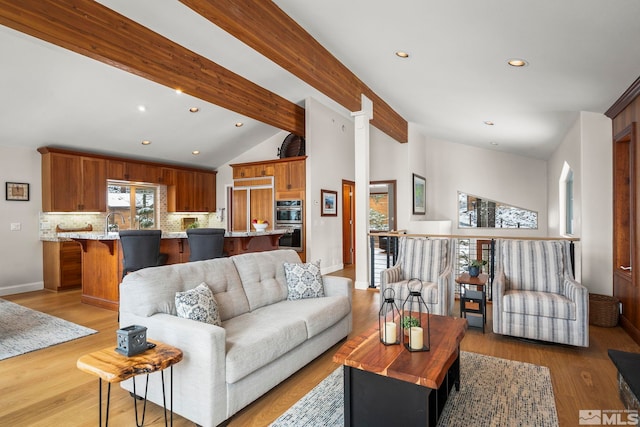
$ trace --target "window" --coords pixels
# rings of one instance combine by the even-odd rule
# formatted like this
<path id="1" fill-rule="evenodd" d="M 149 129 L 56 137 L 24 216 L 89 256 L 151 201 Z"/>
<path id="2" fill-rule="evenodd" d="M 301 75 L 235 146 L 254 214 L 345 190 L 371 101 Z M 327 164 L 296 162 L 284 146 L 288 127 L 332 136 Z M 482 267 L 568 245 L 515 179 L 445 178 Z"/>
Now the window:
<path id="1" fill-rule="evenodd" d="M 459 228 L 513 228 L 538 229 L 538 216 L 537 212 L 509 205 L 466 193 L 458 192 Z"/>
<path id="2" fill-rule="evenodd" d="M 158 210 L 156 207 L 156 202 L 158 198 L 157 186 L 147 185 L 134 185 L 127 183 L 112 181 L 108 181 L 108 212 L 118 213 L 122 215 L 111 215 L 108 227 L 110 231 L 116 231 L 122 229 L 149 229 L 158 228 Z M 124 217 L 125 221 L 121 221 Z"/>
<path id="3" fill-rule="evenodd" d="M 574 235 L 574 175 L 572 170 L 567 162 L 565 161 L 559 182 L 559 194 L 561 234 L 566 235 Z"/>

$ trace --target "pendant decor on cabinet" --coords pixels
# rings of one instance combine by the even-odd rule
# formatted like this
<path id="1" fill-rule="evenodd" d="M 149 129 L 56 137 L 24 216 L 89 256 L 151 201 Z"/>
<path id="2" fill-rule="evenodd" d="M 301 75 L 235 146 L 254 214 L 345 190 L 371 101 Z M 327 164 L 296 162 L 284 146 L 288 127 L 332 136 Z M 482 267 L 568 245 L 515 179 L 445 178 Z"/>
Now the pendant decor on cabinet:
<path id="1" fill-rule="evenodd" d="M 278 148 L 278 157 L 283 158 L 301 156 L 305 156 L 305 138 L 294 134 L 289 134 L 284 140 L 280 148 Z"/>

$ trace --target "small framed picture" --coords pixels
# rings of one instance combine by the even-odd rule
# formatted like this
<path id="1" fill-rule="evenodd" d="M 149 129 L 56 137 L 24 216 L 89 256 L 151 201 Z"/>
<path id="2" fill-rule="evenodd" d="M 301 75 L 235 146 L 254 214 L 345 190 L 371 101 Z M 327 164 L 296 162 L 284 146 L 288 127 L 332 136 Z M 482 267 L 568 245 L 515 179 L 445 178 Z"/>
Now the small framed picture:
<path id="1" fill-rule="evenodd" d="M 6 201 L 29 201 L 29 184 L 27 183 L 6 182 Z"/>
<path id="2" fill-rule="evenodd" d="M 321 192 L 321 216 L 337 216 L 337 192 L 323 189 Z"/>
<path id="3" fill-rule="evenodd" d="M 412 211 L 414 215 L 426 215 L 426 179 L 423 177 L 413 173 L 413 211 Z"/>

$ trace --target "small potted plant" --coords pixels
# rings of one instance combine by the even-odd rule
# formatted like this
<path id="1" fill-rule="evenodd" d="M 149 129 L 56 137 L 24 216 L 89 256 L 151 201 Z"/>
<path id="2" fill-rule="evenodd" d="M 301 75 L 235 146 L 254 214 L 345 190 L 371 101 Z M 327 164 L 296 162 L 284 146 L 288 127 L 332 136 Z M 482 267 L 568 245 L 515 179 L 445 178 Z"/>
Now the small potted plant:
<path id="1" fill-rule="evenodd" d="M 420 326 L 419 320 L 415 317 L 408 316 L 404 316 L 402 319 L 402 327 L 404 331 L 404 334 L 408 336 L 410 328 Z"/>
<path id="2" fill-rule="evenodd" d="M 475 259 L 470 262 L 468 270 L 470 276 L 473 277 L 477 277 L 480 273 L 480 271 L 481 267 L 487 264 L 487 260 L 481 260 Z"/>

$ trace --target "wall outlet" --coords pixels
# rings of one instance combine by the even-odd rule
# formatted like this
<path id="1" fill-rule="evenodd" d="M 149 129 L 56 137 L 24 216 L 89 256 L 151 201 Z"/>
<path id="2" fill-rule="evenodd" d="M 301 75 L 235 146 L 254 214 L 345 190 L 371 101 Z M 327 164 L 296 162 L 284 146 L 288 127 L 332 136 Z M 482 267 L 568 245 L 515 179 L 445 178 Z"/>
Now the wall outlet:
<path id="1" fill-rule="evenodd" d="M 20 231 L 21 229 L 21 223 L 11 223 L 10 226 L 10 230 L 13 231 Z"/>

